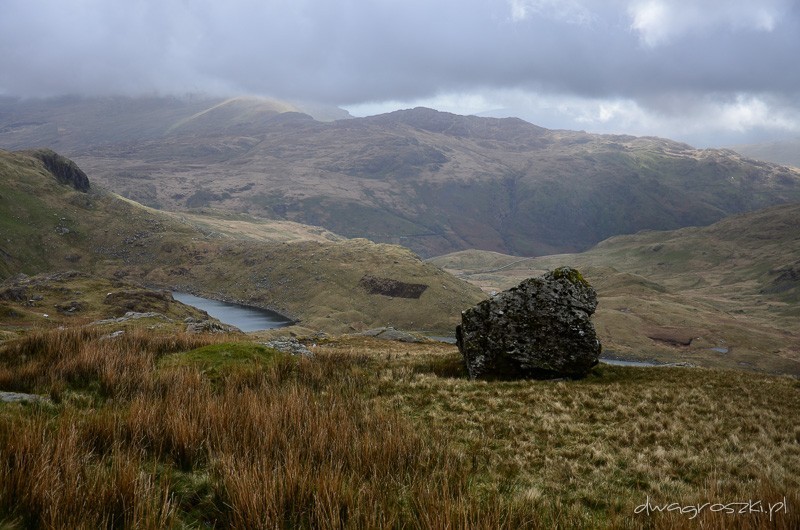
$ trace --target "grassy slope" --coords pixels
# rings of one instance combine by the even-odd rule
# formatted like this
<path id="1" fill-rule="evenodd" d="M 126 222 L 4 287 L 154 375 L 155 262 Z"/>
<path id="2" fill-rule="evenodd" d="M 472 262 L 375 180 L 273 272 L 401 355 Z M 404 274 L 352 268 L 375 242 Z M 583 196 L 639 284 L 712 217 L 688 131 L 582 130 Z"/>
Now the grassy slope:
<path id="1" fill-rule="evenodd" d="M 729 218 L 705 228 L 689 228 L 668 232 L 648 232 L 608 239 L 587 252 L 527 259 L 477 251 L 467 251 L 435 258 L 433 262 L 488 290 L 501 290 L 515 285 L 524 278 L 561 265 L 572 265 L 582 270 L 598 291 L 600 302 L 595 322 L 606 351 L 624 357 L 688 362 L 709 366 L 743 367 L 800 374 L 800 329 L 797 324 L 800 292 L 796 276 L 800 266 L 800 240 L 797 233 L 800 205 L 793 204 Z M 663 339 L 681 342 L 692 339 L 691 346 L 671 346 Z M 726 348 L 728 353 L 717 352 L 710 348 Z"/>
<path id="2" fill-rule="evenodd" d="M 56 183 L 52 176 L 36 161 L 24 155 L 0 152 L 0 199 L 4 212 L 0 227 L 0 276 L 6 277 L 19 272 L 30 274 L 54 270 L 77 269 L 162 287 L 177 287 L 209 296 L 273 309 L 300 320 L 302 325 L 315 330 L 339 331 L 393 324 L 400 328 L 451 333 L 461 310 L 480 300 L 480 291 L 420 260 L 402 247 L 378 245 L 362 240 L 348 241 L 323 230 L 285 222 L 268 223 L 237 216 L 212 216 L 207 222 L 203 216 L 162 213 L 98 190 L 82 193 Z M 430 286 L 418 301 L 365 293 L 358 281 L 366 274 Z"/>
<path id="3" fill-rule="evenodd" d="M 342 338 L 317 344 L 314 359 L 293 359 L 263 347 L 220 336 L 161 335 L 143 331 L 108 340 L 92 329 L 40 332 L 0 347 L 0 387 L 51 395 L 56 403 L 41 405 L 0 404 L 0 523 L 11 528 L 42 526 L 97 527 L 111 519 L 119 526 L 146 528 L 193 527 L 579 528 L 796 528 L 800 469 L 796 415 L 800 391 L 796 379 L 706 369 L 599 367 L 581 381 L 468 381 L 454 346 L 439 344 L 398 344 L 362 338 Z M 755 501 L 768 505 L 786 500 L 789 510 L 772 513 L 725 514 L 705 509 L 693 520 L 690 513 L 634 513 L 647 498 L 655 505 Z"/>
<path id="4" fill-rule="evenodd" d="M 12 278 L 0 283 L 0 339 L 12 337 L 22 330 L 94 324 L 113 332 L 146 325 L 153 329 L 181 331 L 186 328 L 185 319 L 190 318 L 196 321 L 208 321 L 220 323 L 202 311 L 174 300 L 169 292 L 146 289 L 134 284 L 114 279 L 107 279 L 76 271 L 54 273 Z M 122 319 L 129 312 L 140 313 L 137 318 L 128 320 Z M 105 324 L 96 324 L 103 320 Z"/>

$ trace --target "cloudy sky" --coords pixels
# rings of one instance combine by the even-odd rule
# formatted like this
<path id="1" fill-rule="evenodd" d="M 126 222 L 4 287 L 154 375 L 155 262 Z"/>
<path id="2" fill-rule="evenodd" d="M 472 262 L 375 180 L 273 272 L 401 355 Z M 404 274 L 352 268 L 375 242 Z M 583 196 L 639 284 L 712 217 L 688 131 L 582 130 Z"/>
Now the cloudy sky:
<path id="1" fill-rule="evenodd" d="M 0 0 L 0 95 L 43 96 L 70 94 L 181 94 L 202 92 L 219 95 L 259 95 L 336 104 L 359 116 L 421 105 L 459 113 L 499 116 L 516 115 L 545 127 L 666 136 L 701 145 L 720 145 L 769 138 L 800 136 L 800 0 Z"/>

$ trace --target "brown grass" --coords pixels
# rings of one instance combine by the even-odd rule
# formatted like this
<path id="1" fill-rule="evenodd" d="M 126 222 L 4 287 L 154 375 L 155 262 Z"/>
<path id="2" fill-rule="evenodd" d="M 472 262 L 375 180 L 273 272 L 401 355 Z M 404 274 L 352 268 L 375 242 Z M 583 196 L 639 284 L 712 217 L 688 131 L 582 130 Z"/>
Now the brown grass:
<path id="1" fill-rule="evenodd" d="M 324 349 L 352 355 L 370 354 L 382 362 L 376 367 L 381 400 L 426 428 L 433 428 L 474 461 L 476 487 L 504 492 L 506 502 L 518 502 L 538 514 L 537 521 L 578 527 L 681 528 L 702 524 L 704 528 L 793 528 L 800 525 L 800 434 L 795 415 L 800 406 L 800 385 L 795 378 L 763 376 L 745 372 L 678 368 L 636 368 L 601 365 L 588 378 L 578 381 L 531 381 L 491 382 L 466 380 L 456 348 L 438 345 L 397 345 L 351 339 L 324 345 Z M 651 513 L 649 517 L 633 512 L 649 496 L 652 504 L 689 506 L 698 504 L 761 501 L 764 507 L 787 499 L 789 513 L 776 513 L 770 522 L 767 513 L 730 514 L 704 510 L 692 521 L 687 514 Z"/>
<path id="2" fill-rule="evenodd" d="M 24 373 L 27 388 L 63 387 L 83 377 L 107 383 L 81 387 L 99 392 L 99 401 L 67 400 L 56 406 L 9 406 L 0 410 L 0 517 L 18 526 L 72 528 L 119 527 L 158 528 L 185 525 L 244 528 L 306 527 L 323 528 L 365 528 L 384 527 L 515 528 L 529 525 L 532 515 L 525 506 L 475 491 L 471 485 L 474 463 L 466 453 L 451 450 L 447 438 L 418 428 L 399 414 L 370 399 L 370 364 L 365 358 L 328 354 L 310 362 L 277 355 L 276 361 L 258 370 L 236 368 L 219 379 L 206 378 L 197 366 L 166 365 L 161 369 L 154 360 L 160 355 L 213 339 L 193 337 L 140 337 L 116 343 L 93 332 L 61 330 L 15 342 L 2 350 L 7 382 Z M 100 355 L 87 356 L 97 350 L 114 359 L 113 368 L 123 375 L 111 379 Z M 101 368 L 85 372 L 88 358 L 100 362 Z M 67 351 L 84 360 L 66 365 Z M 54 367 L 44 368 L 43 359 L 53 361 Z"/>
<path id="3" fill-rule="evenodd" d="M 166 482 L 147 472 L 143 454 L 116 441 L 99 454 L 93 446 L 85 418 L 79 418 L 72 411 L 55 422 L 44 412 L 30 418 L 6 420 L 0 427 L 0 510 L 17 518 L 21 526 L 32 528 L 88 528 L 121 527 L 163 528 L 175 523 L 175 508 Z"/>
<path id="4" fill-rule="evenodd" d="M 340 339 L 317 346 L 315 360 L 293 358 L 272 352 L 270 361 L 222 364 L 207 373 L 200 354 L 171 353 L 209 344 L 223 345 L 218 337 L 135 334 L 109 339 L 92 330 L 54 330 L 5 344 L 0 352 L 5 382 L 22 379 L 20 387 L 65 397 L 54 405 L 0 405 L 0 524 L 15 528 L 227 527 L 240 528 L 796 528 L 799 522 L 800 430 L 794 421 L 800 398 L 797 380 L 709 370 L 643 369 L 604 366 L 582 381 L 483 382 L 466 380 L 453 347 L 436 344 L 403 344 L 365 339 Z M 761 501 L 763 509 L 786 498 L 787 512 L 731 514 L 704 509 L 692 520 L 689 513 L 634 513 L 648 498 L 653 506 Z"/>
<path id="5" fill-rule="evenodd" d="M 173 335 L 159 335 L 143 329 L 133 330 L 116 337 L 104 336 L 100 329 L 89 327 L 76 327 L 45 330 L 33 330 L 23 337 L 0 345 L 0 388 L 13 391 L 46 393 L 58 400 L 62 391 L 69 387 L 81 388 L 89 386 L 100 390 L 100 394 L 107 397 L 122 393 L 129 393 L 138 388 L 150 386 L 156 359 L 167 353 L 188 350 L 223 340 L 223 336 L 178 333 Z"/>

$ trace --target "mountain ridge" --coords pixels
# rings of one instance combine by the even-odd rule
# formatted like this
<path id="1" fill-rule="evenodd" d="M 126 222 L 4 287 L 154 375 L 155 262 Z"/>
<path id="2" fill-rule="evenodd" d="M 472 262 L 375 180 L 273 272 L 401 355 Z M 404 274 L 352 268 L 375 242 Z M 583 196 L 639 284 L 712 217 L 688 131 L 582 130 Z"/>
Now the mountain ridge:
<path id="1" fill-rule="evenodd" d="M 93 132 L 40 137 L 61 146 L 95 181 L 141 203 L 161 209 L 178 210 L 205 207 L 321 226 L 341 235 L 403 245 L 426 257 L 469 247 L 519 255 L 541 255 L 584 250 L 609 237 L 651 228 L 660 230 L 710 224 L 726 216 L 800 199 L 800 170 L 748 159 L 730 150 L 698 149 L 666 139 L 543 129 L 518 119 L 463 116 L 422 108 L 323 123 L 297 112 L 271 113 L 245 99 L 210 108 L 189 100 L 173 107 L 168 100 L 140 103 L 168 110 L 169 124 L 177 123 L 176 115 L 201 116 L 158 136 L 134 135 L 142 116 L 133 116 L 123 133 L 105 135 L 102 120 Z M 0 146 L 29 144 L 37 135 L 9 130 L 3 121 L 0 113 Z M 113 122 L 126 123 L 126 108 L 137 107 L 130 101 Z M 82 102 L 83 116 L 90 114 L 91 102 Z M 89 137 L 104 138 L 105 143 L 91 142 Z M 28 111 L 17 109 L 17 119 Z"/>

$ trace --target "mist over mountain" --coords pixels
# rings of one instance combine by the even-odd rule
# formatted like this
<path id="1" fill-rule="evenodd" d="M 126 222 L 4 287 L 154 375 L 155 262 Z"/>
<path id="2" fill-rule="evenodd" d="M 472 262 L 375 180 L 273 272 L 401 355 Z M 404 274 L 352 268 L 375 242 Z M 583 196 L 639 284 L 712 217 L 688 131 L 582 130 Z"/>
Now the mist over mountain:
<path id="1" fill-rule="evenodd" d="M 731 148 L 744 155 L 752 158 L 795 167 L 800 167 L 800 137 L 788 139 L 732 146 Z"/>

